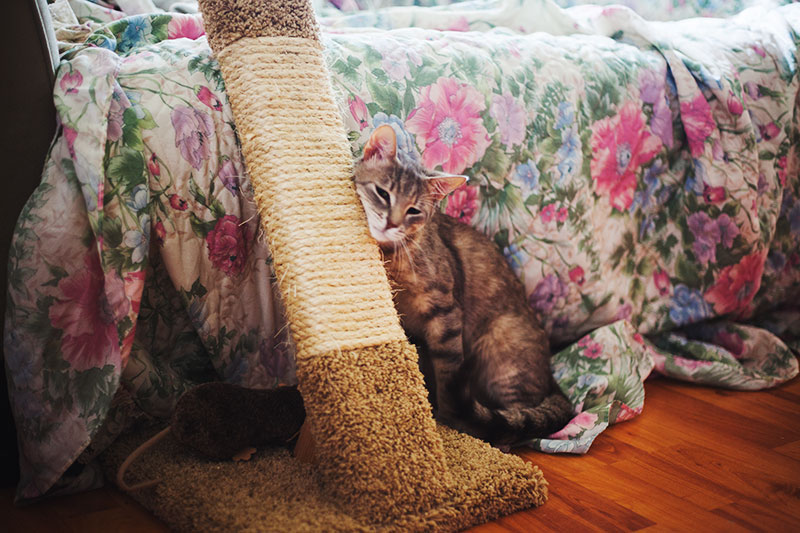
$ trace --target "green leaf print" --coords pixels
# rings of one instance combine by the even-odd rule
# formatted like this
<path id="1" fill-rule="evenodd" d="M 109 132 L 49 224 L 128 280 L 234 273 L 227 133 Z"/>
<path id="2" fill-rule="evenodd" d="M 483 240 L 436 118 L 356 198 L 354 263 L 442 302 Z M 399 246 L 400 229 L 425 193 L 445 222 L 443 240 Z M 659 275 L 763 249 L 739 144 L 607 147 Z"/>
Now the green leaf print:
<path id="1" fill-rule="evenodd" d="M 157 15 L 152 18 L 150 22 L 151 24 L 151 32 L 157 41 L 163 41 L 168 39 L 168 25 L 173 16 L 170 15 Z"/>
<path id="2" fill-rule="evenodd" d="M 122 221 L 118 218 L 110 217 L 106 217 L 103 219 L 102 230 L 105 246 L 109 248 L 116 248 L 121 245 L 123 236 L 122 227 Z"/>
<path id="3" fill-rule="evenodd" d="M 347 62 L 340 59 L 334 63 L 331 67 L 335 72 L 342 75 L 349 83 L 354 85 L 358 85 L 360 81 L 360 77 L 357 69 Z"/>
<path id="4" fill-rule="evenodd" d="M 144 146 L 142 139 L 141 131 L 139 125 L 139 120 L 136 114 L 136 110 L 132 107 L 128 107 L 123 114 L 123 125 L 122 129 L 123 133 L 122 139 L 124 144 L 131 149 L 139 151 L 143 150 Z"/>
<path id="5" fill-rule="evenodd" d="M 396 90 L 388 86 L 382 86 L 374 82 L 371 78 L 367 78 L 366 82 L 370 93 L 375 102 L 378 104 L 382 111 L 389 115 L 393 115 L 402 116 L 402 102 Z"/>
<path id="6" fill-rule="evenodd" d="M 697 268 L 693 262 L 688 261 L 685 256 L 681 255 L 676 259 L 676 269 L 677 277 L 685 284 L 690 287 L 699 287 L 701 283 L 700 275 Z"/>
<path id="7" fill-rule="evenodd" d="M 416 87 L 423 87 L 434 84 L 440 75 L 440 71 L 434 68 L 428 67 L 424 66 L 418 68 L 418 70 L 415 75 L 412 68 L 412 78 L 413 82 Z"/>
<path id="8" fill-rule="evenodd" d="M 73 378 L 75 387 L 77 401 L 83 415 L 88 415 L 97 414 L 105 403 L 111 400 L 114 390 L 116 389 L 113 377 L 115 370 L 114 365 L 106 365 L 101 368 L 91 368 L 85 371 L 80 372 L 76 372 Z"/>
<path id="9" fill-rule="evenodd" d="M 138 185 L 146 183 L 144 174 L 145 166 L 142 153 L 125 147 L 122 149 L 120 154 L 114 157 L 109 160 L 106 174 L 113 186 L 122 188 L 123 192 L 129 192 Z"/>
<path id="10" fill-rule="evenodd" d="M 194 213 L 190 213 L 190 222 L 193 232 L 197 235 L 203 238 L 207 236 L 210 231 L 214 229 L 216 222 L 214 221 L 203 221 Z"/>

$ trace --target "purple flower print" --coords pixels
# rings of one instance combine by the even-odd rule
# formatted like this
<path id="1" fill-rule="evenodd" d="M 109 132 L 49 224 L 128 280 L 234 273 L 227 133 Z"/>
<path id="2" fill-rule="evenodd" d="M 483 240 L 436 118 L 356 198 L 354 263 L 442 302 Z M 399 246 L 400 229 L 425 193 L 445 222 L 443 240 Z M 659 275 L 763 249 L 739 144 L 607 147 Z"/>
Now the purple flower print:
<path id="1" fill-rule="evenodd" d="M 239 193 L 239 186 L 240 174 L 236 166 L 232 160 L 226 156 L 222 156 L 218 172 L 218 177 L 230 192 L 235 195 Z"/>
<path id="2" fill-rule="evenodd" d="M 760 172 L 757 184 L 757 191 L 759 195 L 763 195 L 768 189 L 769 185 L 764 174 Z"/>
<path id="3" fill-rule="evenodd" d="M 131 249 L 131 259 L 132 263 L 137 264 L 143 262 L 147 257 L 149 248 L 150 230 L 150 215 L 144 214 L 140 219 L 141 231 L 139 228 L 126 231 L 123 237 L 123 244 Z"/>
<path id="4" fill-rule="evenodd" d="M 785 267 L 787 262 L 786 257 L 783 253 L 777 250 L 770 250 L 768 257 L 767 264 L 772 272 L 779 272 Z"/>
<path id="5" fill-rule="evenodd" d="M 631 303 L 627 302 L 620 306 L 617 310 L 615 316 L 615 320 L 626 320 L 630 318 L 632 314 L 633 309 Z"/>
<path id="6" fill-rule="evenodd" d="M 658 100 L 663 97 L 665 84 L 664 73 L 651 69 L 640 71 L 638 79 L 640 87 L 640 96 L 643 102 L 650 104 L 654 104 Z"/>
<path id="7" fill-rule="evenodd" d="M 792 233 L 799 234 L 800 232 L 800 199 L 794 203 L 794 205 L 789 212 L 788 216 L 790 225 L 790 229 Z"/>
<path id="8" fill-rule="evenodd" d="M 581 152 L 580 141 L 575 128 L 568 128 L 562 135 L 563 143 L 556 153 L 556 157 L 559 162 L 557 166 L 558 176 L 556 180 L 556 185 L 562 185 L 570 178 L 577 174 L 581 161 Z"/>
<path id="9" fill-rule="evenodd" d="M 507 261 L 511 266 L 518 275 L 524 263 L 524 258 L 523 251 L 515 244 L 512 243 L 503 249 L 503 253 Z"/>
<path id="10" fill-rule="evenodd" d="M 381 65 L 388 77 L 395 81 L 401 81 L 412 78 L 410 67 L 411 64 L 418 67 L 422 65 L 422 58 L 414 49 L 387 45 L 381 45 L 379 51 L 383 57 Z"/>
<path id="11" fill-rule="evenodd" d="M 744 86 L 746 93 L 752 100 L 758 100 L 761 96 L 758 86 L 755 82 L 751 81 L 747 81 Z"/>
<path id="12" fill-rule="evenodd" d="M 514 97 L 509 92 L 502 95 L 493 95 L 490 115 L 498 122 L 498 129 L 501 133 L 500 142 L 505 145 L 510 146 L 521 144 L 525 137 L 526 116 L 523 107 L 517 103 Z"/>
<path id="13" fill-rule="evenodd" d="M 740 335 L 735 332 L 719 331 L 714 338 L 714 343 L 720 346 L 728 351 L 736 357 L 740 356 L 744 351 L 744 341 Z"/>
<path id="14" fill-rule="evenodd" d="M 211 151 L 208 139 L 214 135 L 214 128 L 212 119 L 204 112 L 185 106 L 176 106 L 171 115 L 171 120 L 175 133 L 175 144 L 184 159 L 194 168 L 199 170 L 203 162 L 209 158 Z"/>
<path id="15" fill-rule="evenodd" d="M 287 335 L 284 333 L 285 329 L 279 333 L 271 337 L 262 340 L 259 346 L 259 351 L 260 361 L 269 376 L 275 379 L 280 380 L 286 376 L 291 366 L 291 358 L 288 349 Z"/>
<path id="16" fill-rule="evenodd" d="M 674 142 L 673 133 L 672 112 L 667 102 L 666 96 L 662 95 L 662 97 L 655 102 L 653 106 L 653 114 L 650 125 L 651 129 L 662 141 L 667 148 L 672 148 Z"/>
<path id="17" fill-rule="evenodd" d="M 720 234 L 720 241 L 726 248 L 730 248 L 733 244 L 734 239 L 738 236 L 740 232 L 737 225 L 735 223 L 728 215 L 723 213 L 718 217 L 716 221 Z"/>
<path id="18" fill-rule="evenodd" d="M 556 274 L 550 274 L 539 282 L 529 297 L 530 304 L 536 309 L 544 313 L 551 313 L 559 300 L 565 298 L 568 290 L 566 286 Z"/>
<path id="19" fill-rule="evenodd" d="M 653 105 L 653 114 L 650 123 L 650 127 L 653 133 L 657 135 L 668 148 L 671 148 L 673 144 L 673 137 L 672 114 L 669 107 L 665 91 L 666 84 L 665 73 L 654 70 L 644 70 L 639 73 L 640 95 L 642 102 Z"/>
<path id="20" fill-rule="evenodd" d="M 694 236 L 693 250 L 698 261 L 705 265 L 716 260 L 716 244 L 720 242 L 720 228 L 705 212 L 696 212 L 689 217 L 688 222 L 688 226 Z"/>
<path id="21" fill-rule="evenodd" d="M 737 224 L 726 214 L 721 214 L 717 219 L 713 220 L 704 212 L 698 212 L 691 215 L 688 220 L 688 226 L 694 236 L 693 250 L 697 258 L 703 265 L 716 260 L 716 245 L 721 243 L 726 248 L 732 247 L 735 239 L 740 233 Z"/>

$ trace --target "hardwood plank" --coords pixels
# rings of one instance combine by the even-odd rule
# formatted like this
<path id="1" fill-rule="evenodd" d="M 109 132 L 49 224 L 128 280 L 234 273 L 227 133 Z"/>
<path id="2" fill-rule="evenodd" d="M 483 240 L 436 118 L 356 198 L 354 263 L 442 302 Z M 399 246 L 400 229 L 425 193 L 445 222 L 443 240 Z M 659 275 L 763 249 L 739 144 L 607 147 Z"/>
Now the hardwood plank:
<path id="1" fill-rule="evenodd" d="M 0 522 L 9 533 L 51 533 L 55 531 L 67 533 L 77 533 L 56 514 L 51 509 L 48 501 L 26 507 L 18 508 L 13 506 L 14 488 L 3 487 L 0 499 Z"/>
<path id="2" fill-rule="evenodd" d="M 770 420 L 757 419 L 719 407 L 709 402 L 707 398 L 696 398 L 688 396 L 678 389 L 667 385 L 658 389 L 658 394 L 651 394 L 645 399 L 651 409 L 658 410 L 665 421 L 674 427 L 689 425 L 698 429 L 692 436 L 692 440 L 710 448 L 716 445 L 723 445 L 745 447 L 749 445 L 760 445 L 764 443 L 785 443 L 789 441 L 788 436 L 794 434 L 795 428 L 774 423 Z"/>
<path id="3" fill-rule="evenodd" d="M 731 522 L 704 509 L 693 502 L 674 496 L 660 486 L 660 479 L 653 479 L 649 481 L 634 480 L 615 463 L 602 471 L 584 473 L 579 480 L 573 480 L 585 488 L 597 493 L 638 514 L 660 527 L 676 530 L 693 530 L 701 522 L 707 530 L 728 531 L 744 530 Z"/>
<path id="4" fill-rule="evenodd" d="M 549 480 L 548 474 L 552 471 L 556 471 L 562 473 L 567 473 L 578 474 L 584 471 L 589 470 L 604 468 L 606 463 L 590 455 L 560 454 L 548 454 L 535 451 L 519 449 L 514 452 L 519 455 L 524 459 L 530 461 L 538 466 L 543 471 L 545 478 Z"/>
<path id="5" fill-rule="evenodd" d="M 800 461 L 800 440 L 772 448 L 774 451 L 798 461 Z"/>
<path id="6" fill-rule="evenodd" d="M 667 461 L 682 462 L 694 473 L 698 480 L 705 482 L 709 488 L 737 502 L 746 501 L 760 501 L 788 519 L 800 520 L 800 502 L 797 498 L 800 494 L 800 462 L 788 460 L 776 465 L 752 450 L 744 450 L 741 454 L 733 456 L 721 449 L 709 449 L 698 446 L 693 446 L 674 450 L 666 450 L 661 454 Z"/>
<path id="7" fill-rule="evenodd" d="M 505 531 L 518 531 L 522 533 L 541 530 L 559 532 L 567 530 L 596 531 L 634 531 L 654 524 L 652 522 L 609 499 L 587 489 L 580 484 L 558 474 L 551 472 L 545 475 L 550 485 L 550 497 L 545 505 L 531 512 L 518 513 L 498 520 L 494 523 L 474 528 L 470 531 L 484 533 L 497 530 L 492 528 L 496 525 L 504 526 Z"/>
<path id="8" fill-rule="evenodd" d="M 145 511 L 140 513 L 132 512 L 130 506 L 120 506 L 88 514 L 81 514 L 70 517 L 66 523 L 72 530 L 83 533 L 107 533 L 112 530 L 107 524 L 113 524 L 113 533 L 138 533 L 144 531 L 154 532 L 158 531 L 169 532 L 168 528 L 159 522 Z"/>
<path id="9" fill-rule="evenodd" d="M 750 501 L 740 501 L 733 504 L 729 504 L 713 511 L 716 514 L 751 531 L 761 531 L 770 533 L 784 531 L 796 530 L 797 526 L 797 522 L 787 521 L 787 518 L 781 513 L 764 506 L 762 503 Z"/>
<path id="10" fill-rule="evenodd" d="M 615 463 L 615 467 L 637 481 L 646 483 L 658 479 L 658 486 L 673 496 L 689 501 L 703 509 L 709 511 L 733 502 L 732 498 L 722 495 L 708 487 L 705 481 L 696 479 L 689 470 L 680 465 L 666 461 L 659 457 L 651 456 L 647 461 L 636 458 Z"/>
<path id="11" fill-rule="evenodd" d="M 735 414 L 756 421 L 760 420 L 769 422 L 780 427 L 781 435 L 792 440 L 800 440 L 800 427 L 797 423 L 800 419 L 800 406 L 796 403 L 766 391 L 737 391 L 721 389 L 714 389 L 710 390 L 706 387 L 681 383 L 665 383 L 666 390 L 695 398 Z"/>
<path id="12" fill-rule="evenodd" d="M 779 398 L 785 399 L 794 403 L 800 406 L 800 379 L 796 378 L 775 388 L 769 390 L 769 393 Z"/>
<path id="13" fill-rule="evenodd" d="M 10 532 L 50 533 L 54 532 L 75 533 L 135 532 L 168 533 L 168 528 L 143 507 L 125 494 L 109 487 L 79 494 L 53 498 L 23 507 L 13 507 L 14 489 L 4 487 L 0 496 L 0 515 L 3 526 L 7 524 Z"/>
<path id="14" fill-rule="evenodd" d="M 685 436 L 677 431 L 678 427 L 665 425 L 670 423 L 662 415 L 660 410 L 649 408 L 646 398 L 643 413 L 631 420 L 613 425 L 596 440 L 594 444 L 602 446 L 606 439 L 615 438 L 619 441 L 634 444 L 637 449 L 648 454 L 666 447 L 677 446 L 685 441 Z"/>

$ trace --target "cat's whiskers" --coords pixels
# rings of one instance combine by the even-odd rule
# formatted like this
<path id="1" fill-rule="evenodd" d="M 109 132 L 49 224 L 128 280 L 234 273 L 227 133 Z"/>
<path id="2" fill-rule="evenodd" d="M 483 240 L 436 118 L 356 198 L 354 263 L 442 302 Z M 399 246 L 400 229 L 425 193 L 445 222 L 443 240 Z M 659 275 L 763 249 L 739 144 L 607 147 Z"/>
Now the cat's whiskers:
<path id="1" fill-rule="evenodd" d="M 399 241 L 405 254 L 408 260 L 410 269 L 415 283 L 417 280 L 417 276 L 416 272 L 415 265 L 412 255 L 409 250 L 405 238 L 404 240 Z"/>

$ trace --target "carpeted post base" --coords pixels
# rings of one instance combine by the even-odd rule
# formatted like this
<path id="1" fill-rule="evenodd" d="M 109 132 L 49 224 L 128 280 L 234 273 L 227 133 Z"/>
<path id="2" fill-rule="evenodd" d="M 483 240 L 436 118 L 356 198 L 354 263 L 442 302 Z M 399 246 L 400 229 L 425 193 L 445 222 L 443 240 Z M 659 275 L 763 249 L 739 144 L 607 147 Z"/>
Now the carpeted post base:
<path id="1" fill-rule="evenodd" d="M 446 466 L 454 482 L 453 489 L 442 493 L 442 502 L 426 511 L 402 513 L 390 520 L 376 523 L 368 517 L 360 518 L 349 513 L 327 490 L 316 467 L 292 458 L 289 450 L 276 448 L 260 450 L 248 462 L 216 461 L 205 459 L 181 447 L 170 435 L 143 455 L 129 470 L 127 477 L 133 483 L 155 479 L 163 481 L 154 487 L 130 493 L 134 498 L 176 532 L 223 532 L 242 531 L 265 532 L 351 532 L 366 531 L 375 532 L 458 531 L 544 502 L 547 496 L 547 484 L 537 467 L 443 426 L 439 426 L 436 433 L 442 440 Z M 150 428 L 120 438 L 102 457 L 105 470 L 111 478 L 123 460 L 136 446 L 159 429 Z"/>
<path id="2" fill-rule="evenodd" d="M 453 483 L 446 464 L 441 441 L 437 433 L 418 364 L 415 348 L 405 340 L 327 354 L 310 359 L 297 368 L 303 397 L 316 400 L 315 409 L 307 409 L 307 420 L 317 443 L 315 452 L 323 483 L 331 497 L 347 503 L 351 513 L 364 518 L 385 516 L 392 518 L 411 512 L 424 512 L 444 498 Z M 421 488 L 419 480 L 428 480 Z"/>

